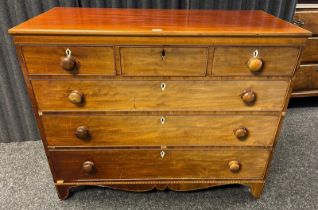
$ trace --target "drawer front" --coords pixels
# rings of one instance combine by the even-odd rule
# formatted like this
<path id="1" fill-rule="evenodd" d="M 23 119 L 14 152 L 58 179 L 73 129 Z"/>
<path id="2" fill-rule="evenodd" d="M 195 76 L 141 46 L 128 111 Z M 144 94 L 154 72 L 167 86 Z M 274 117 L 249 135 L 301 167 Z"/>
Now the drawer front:
<path id="1" fill-rule="evenodd" d="M 318 62 L 318 37 L 312 37 L 307 40 L 306 46 L 302 55 L 301 61 L 304 63 L 317 62 Z"/>
<path id="2" fill-rule="evenodd" d="M 294 90 L 298 91 L 305 90 L 311 90 L 318 89 L 318 64 L 314 65 L 312 65 L 300 66 L 299 70 L 297 72 L 294 86 Z"/>
<path id="3" fill-rule="evenodd" d="M 216 111 L 237 111 L 279 111 L 282 109 L 289 83 L 288 81 L 163 81 L 110 81 L 103 80 L 99 81 L 61 80 L 33 80 L 32 84 L 38 107 L 40 111 L 60 111 L 64 110 L 85 111 Z M 256 96 L 254 104 L 247 104 L 243 102 L 242 95 L 246 90 Z M 70 97 L 75 94 L 80 95 L 80 104 L 74 104 L 70 102 Z"/>
<path id="4" fill-rule="evenodd" d="M 295 16 L 295 20 L 299 21 L 297 22 L 303 22 L 300 24 L 304 24 L 301 27 L 306 29 L 310 31 L 315 35 L 317 35 L 318 33 L 318 10 L 309 10 L 305 11 L 296 11 Z"/>
<path id="5" fill-rule="evenodd" d="M 42 119 L 49 146 L 159 146 L 163 145 L 176 146 L 210 145 L 215 146 L 271 146 L 274 138 L 276 129 L 278 125 L 279 118 L 275 116 L 256 116 L 223 115 L 215 116 L 211 115 L 205 116 L 185 116 L 169 115 L 165 116 L 157 115 L 144 116 L 140 115 L 116 115 L 67 115 L 43 114 Z"/>
<path id="6" fill-rule="evenodd" d="M 215 179 L 263 179 L 270 152 L 267 150 L 177 150 L 132 150 L 66 150 L 68 151 L 59 150 L 51 151 L 50 156 L 52 160 L 57 179 L 61 179 L 65 181 L 84 181 L 97 179 L 116 180 L 149 179 L 159 180 L 160 179 L 193 179 L 197 178 L 202 179 L 206 178 Z M 229 164 L 232 161 L 237 161 L 239 165 L 239 171 L 235 172 L 230 171 Z"/>
<path id="7" fill-rule="evenodd" d="M 292 75 L 296 67 L 300 49 L 295 47 L 218 47 L 215 49 L 212 67 L 212 74 L 216 76 L 246 76 L 265 75 L 269 76 L 271 75 L 275 76 L 282 75 Z M 250 59 L 260 59 L 261 63 L 259 64 L 256 62 L 249 64 Z M 254 69 L 256 65 L 260 65 L 259 68 L 261 69 Z"/>
<path id="8" fill-rule="evenodd" d="M 158 47 L 153 46 L 153 47 L 120 47 L 122 75 L 127 76 L 205 76 L 206 74 L 208 55 L 208 47 L 170 47 L 162 46 Z"/>
<path id="9" fill-rule="evenodd" d="M 105 46 L 101 47 L 56 46 L 55 46 L 23 46 L 22 48 L 25 62 L 30 75 L 68 75 L 72 74 L 77 75 L 115 75 L 114 55 L 114 51 L 113 47 L 109 47 Z"/>

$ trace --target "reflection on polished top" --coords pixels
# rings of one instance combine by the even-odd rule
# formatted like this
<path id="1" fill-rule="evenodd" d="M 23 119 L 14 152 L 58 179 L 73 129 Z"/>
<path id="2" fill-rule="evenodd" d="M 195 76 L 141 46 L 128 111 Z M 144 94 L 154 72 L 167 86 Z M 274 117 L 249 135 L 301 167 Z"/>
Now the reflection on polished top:
<path id="1" fill-rule="evenodd" d="M 19 25 L 8 31 L 12 34 L 67 34 L 71 35 L 75 34 L 96 35 L 143 35 L 160 36 L 164 35 L 197 36 L 259 36 L 307 36 L 311 34 L 310 32 L 279 19 L 262 11 L 235 11 L 213 10 L 170 10 L 148 9 L 121 9 L 99 8 L 54 8 L 49 11 Z"/>

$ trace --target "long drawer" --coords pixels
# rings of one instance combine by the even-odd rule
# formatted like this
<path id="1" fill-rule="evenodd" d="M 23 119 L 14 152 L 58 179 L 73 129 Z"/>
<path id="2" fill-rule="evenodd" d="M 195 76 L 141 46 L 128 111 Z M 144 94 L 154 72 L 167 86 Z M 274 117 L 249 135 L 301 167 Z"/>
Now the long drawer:
<path id="1" fill-rule="evenodd" d="M 50 146 L 153 146 L 167 145 L 172 146 L 202 146 L 206 145 L 219 146 L 272 146 L 275 135 L 277 126 L 279 122 L 279 117 L 275 116 L 265 116 L 249 115 L 245 116 L 239 115 L 188 115 L 184 116 L 172 115 L 107 115 L 102 115 L 94 114 L 88 115 L 70 114 L 66 115 L 48 114 L 43 114 L 42 119 L 49 147 Z"/>
<path id="2" fill-rule="evenodd" d="M 137 150 L 131 149 L 129 150 L 60 150 L 51 151 L 50 154 L 54 167 L 56 178 L 66 181 L 108 180 L 121 180 L 144 179 L 142 180 L 153 179 L 157 180 L 164 179 L 259 179 L 263 179 L 270 153 L 270 150 L 174 150 Z"/>
<path id="3" fill-rule="evenodd" d="M 280 111 L 283 107 L 289 81 L 141 81 L 87 80 L 33 80 L 32 84 L 36 99 L 39 111 L 64 111 L 68 110 L 77 111 L 99 111 L 103 110 L 110 111 L 215 111 Z"/>

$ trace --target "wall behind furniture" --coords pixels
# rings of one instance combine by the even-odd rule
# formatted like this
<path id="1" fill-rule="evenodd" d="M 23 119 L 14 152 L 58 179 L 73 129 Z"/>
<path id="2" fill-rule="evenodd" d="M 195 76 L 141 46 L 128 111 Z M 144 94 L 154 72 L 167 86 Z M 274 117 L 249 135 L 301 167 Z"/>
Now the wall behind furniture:
<path id="1" fill-rule="evenodd" d="M 157 8 L 164 9 L 168 8 L 181 9 L 258 9 L 266 11 L 285 20 L 291 20 L 293 16 L 297 0 L 199 0 L 107 0 L 0 0 L 0 29 L 1 33 L 0 58 L 0 142 L 9 142 L 33 140 L 38 140 L 40 139 L 26 90 L 22 74 L 16 56 L 11 37 L 7 33 L 8 29 L 51 8 L 59 6 L 68 7 L 96 7 L 137 8 Z"/>

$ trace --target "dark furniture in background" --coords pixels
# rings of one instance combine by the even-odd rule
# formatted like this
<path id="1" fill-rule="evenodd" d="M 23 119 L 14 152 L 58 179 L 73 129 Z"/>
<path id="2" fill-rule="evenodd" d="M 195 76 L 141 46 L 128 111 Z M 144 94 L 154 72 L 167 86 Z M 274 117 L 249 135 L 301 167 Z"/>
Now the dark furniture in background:
<path id="1" fill-rule="evenodd" d="M 293 16 L 296 4 L 296 0 L 268 0 L 264 1 L 256 0 L 167 0 L 22 0 L 4 0 L 0 2 L 0 22 L 1 36 L 4 40 L 1 40 L 0 61 L 0 91 L 1 96 L 0 105 L 0 142 L 8 142 L 32 140 L 38 140 L 40 139 L 31 108 L 25 89 L 21 72 L 17 61 L 15 57 L 15 51 L 13 46 L 11 37 L 7 33 L 8 29 L 18 24 L 51 8 L 60 6 L 67 7 L 114 7 L 145 8 L 153 8 L 196 9 L 260 9 L 286 20 L 291 21 Z"/>
<path id="2" fill-rule="evenodd" d="M 311 4 L 298 4 L 294 20 L 294 23 L 312 32 L 313 36 L 308 39 L 304 54 L 303 53 L 302 62 L 299 71 L 297 72 L 295 85 L 294 88 L 293 97 L 299 97 L 318 96 L 318 1 L 305 1 L 308 3 L 310 2 Z"/>

